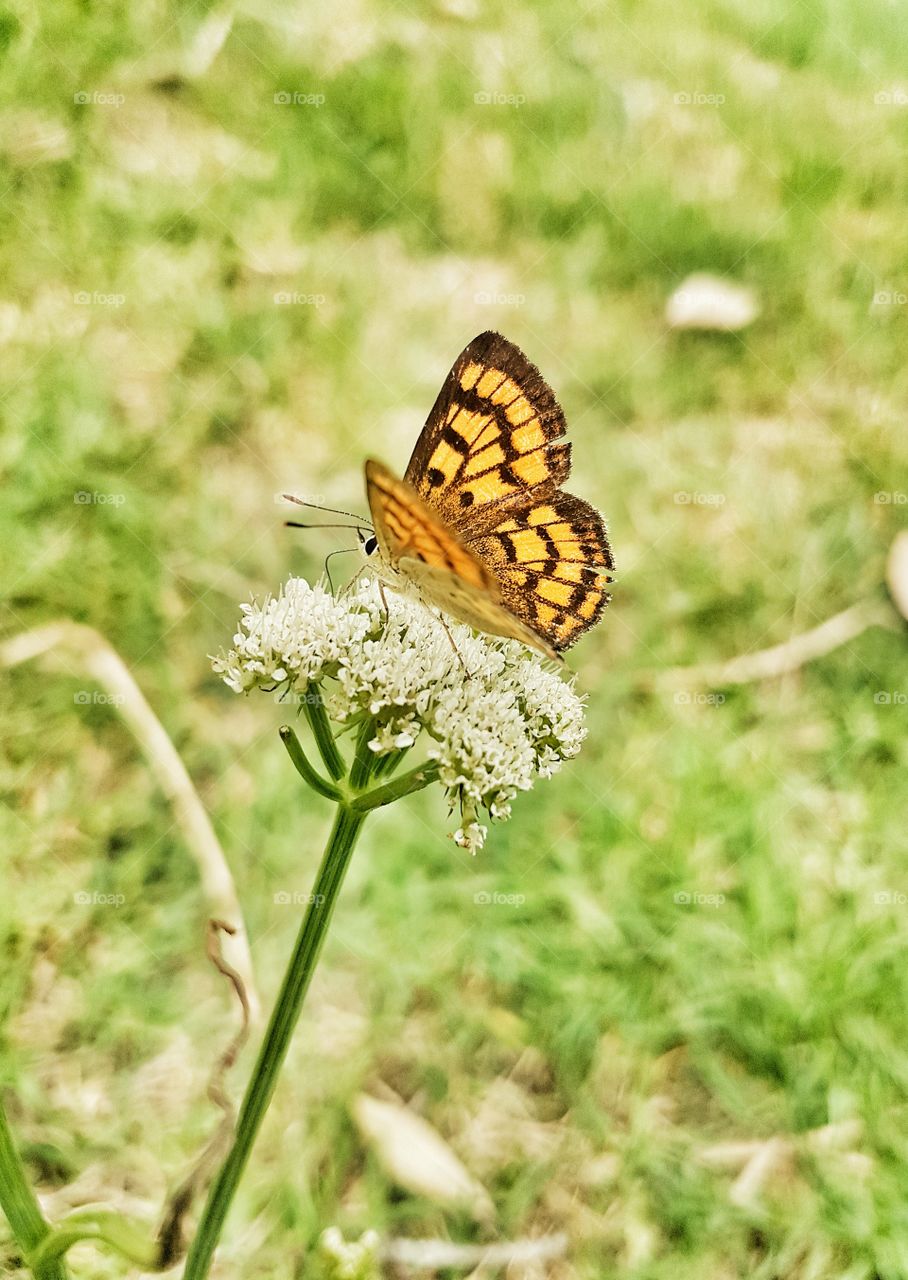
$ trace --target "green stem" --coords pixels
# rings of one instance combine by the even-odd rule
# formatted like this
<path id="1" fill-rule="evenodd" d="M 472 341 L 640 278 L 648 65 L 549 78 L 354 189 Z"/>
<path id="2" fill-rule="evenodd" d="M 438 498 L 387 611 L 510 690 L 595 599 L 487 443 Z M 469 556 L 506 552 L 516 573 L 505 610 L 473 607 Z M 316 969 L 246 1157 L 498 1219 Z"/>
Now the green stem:
<path id="1" fill-rule="evenodd" d="M 370 716 L 361 723 L 356 745 L 354 758 L 351 768 L 349 778 L 350 784 L 354 792 L 361 792 L 366 787 L 379 759 L 369 747 L 369 743 L 375 735 L 375 722 Z"/>
<path id="2" fill-rule="evenodd" d="M 365 813 L 373 809 L 390 803 L 402 797 L 421 789 L 438 778 L 438 766 L 436 762 L 430 761 L 411 770 L 390 782 L 359 795 L 350 803 L 354 811 Z"/>
<path id="3" fill-rule="evenodd" d="M 393 751 L 379 757 L 376 766 L 373 771 L 373 778 L 377 779 L 391 776 L 400 764 L 409 749 L 409 748 Z"/>
<path id="4" fill-rule="evenodd" d="M 189 1251 L 183 1280 L 203 1280 L 208 1274 L 211 1262 L 227 1213 L 273 1093 L 321 948 L 356 840 L 366 815 L 340 804 L 313 890 L 312 902 L 308 908 L 239 1114 L 233 1145 L 211 1189 L 193 1242 Z"/>
<path id="5" fill-rule="evenodd" d="M 32 1256 L 31 1261 L 37 1277 L 41 1265 L 50 1266 L 74 1244 L 84 1241 L 106 1244 L 146 1271 L 160 1269 L 158 1243 L 150 1237 L 148 1224 L 138 1223 L 102 1205 L 85 1206 L 67 1215 L 45 1236 Z"/>
<path id="6" fill-rule="evenodd" d="M 327 781 L 314 769 L 305 754 L 297 736 L 292 728 L 288 725 L 283 725 L 279 731 L 280 736 L 295 767 L 302 777 L 312 789 L 324 796 L 337 802 L 341 801 L 343 797 L 342 793 L 334 784 Z"/>
<path id="7" fill-rule="evenodd" d="M 345 762 L 337 746 L 318 686 L 310 683 L 304 702 L 305 711 L 320 754 L 330 777 L 336 781 L 344 777 L 346 770 Z"/>
<path id="8" fill-rule="evenodd" d="M 50 1227 L 44 1217 L 26 1176 L 22 1162 L 13 1140 L 1 1099 L 0 1100 L 0 1204 L 8 1220 L 16 1241 L 33 1270 L 35 1280 L 65 1280 L 67 1272 L 63 1264 L 56 1260 L 34 1263 L 33 1258 L 43 1239 L 50 1233 Z"/>

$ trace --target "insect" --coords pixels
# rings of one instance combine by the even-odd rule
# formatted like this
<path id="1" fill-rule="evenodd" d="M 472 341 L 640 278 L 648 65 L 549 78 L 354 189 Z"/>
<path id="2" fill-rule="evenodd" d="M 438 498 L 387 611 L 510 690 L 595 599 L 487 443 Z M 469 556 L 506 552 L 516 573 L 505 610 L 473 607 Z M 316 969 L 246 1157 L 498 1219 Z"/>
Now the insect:
<path id="1" fill-rule="evenodd" d="M 560 404 L 539 371 L 515 345 L 496 332 L 484 332 L 467 345 L 448 374 L 419 437 L 403 479 L 372 458 L 365 463 L 366 489 L 375 535 L 364 540 L 366 553 L 375 554 L 380 578 L 392 587 L 411 586 L 428 602 L 482 632 L 514 638 L 555 659 L 598 620 L 610 598 L 606 588 L 613 577 L 614 563 L 603 518 L 590 504 L 560 489 L 570 472 L 570 444 L 563 440 L 567 428 Z"/>

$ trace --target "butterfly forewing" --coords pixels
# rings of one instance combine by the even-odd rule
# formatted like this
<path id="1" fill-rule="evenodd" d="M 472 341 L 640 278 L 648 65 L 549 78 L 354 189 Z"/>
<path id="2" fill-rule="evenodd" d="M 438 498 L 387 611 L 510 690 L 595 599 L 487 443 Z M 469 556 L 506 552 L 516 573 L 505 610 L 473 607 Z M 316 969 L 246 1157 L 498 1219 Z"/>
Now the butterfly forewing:
<path id="1" fill-rule="evenodd" d="M 554 490 L 566 479 L 570 469 L 570 446 L 561 440 L 567 430 L 562 410 L 539 371 L 516 346 L 498 334 L 489 332 L 476 337 L 463 351 L 448 376 L 420 436 L 404 477 L 418 493 L 454 530 L 484 528 L 498 519 L 502 510 L 514 503 L 522 504 L 536 490 Z"/>
<path id="2" fill-rule="evenodd" d="M 366 464 L 367 495 L 380 550 L 384 558 L 396 566 L 403 559 L 414 560 L 440 568 L 482 590 L 497 601 L 498 589 L 494 576 L 484 563 L 423 503 L 408 482 L 399 480 L 380 462 L 369 460 Z"/>

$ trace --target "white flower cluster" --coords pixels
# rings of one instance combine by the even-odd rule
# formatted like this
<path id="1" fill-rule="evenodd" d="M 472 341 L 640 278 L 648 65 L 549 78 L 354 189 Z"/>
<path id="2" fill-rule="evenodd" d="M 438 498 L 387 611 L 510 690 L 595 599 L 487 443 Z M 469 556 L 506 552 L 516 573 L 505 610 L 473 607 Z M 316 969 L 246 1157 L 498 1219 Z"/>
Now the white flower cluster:
<path id="1" fill-rule="evenodd" d="M 582 702 L 571 685 L 518 642 L 475 635 L 467 626 L 449 620 L 445 629 L 435 612 L 419 601 L 386 590 L 387 612 L 376 581 L 366 576 L 337 596 L 302 579 L 290 579 L 279 594 L 261 604 L 245 604 L 233 648 L 214 659 L 214 669 L 236 692 L 279 685 L 304 693 L 309 684 L 319 683 L 329 716 L 341 725 L 373 719 L 371 749 L 380 755 L 412 747 L 421 737 L 453 805 L 459 805 L 463 822 L 454 837 L 458 844 L 475 851 L 482 846 L 487 830 L 477 819 L 482 808 L 494 819 L 507 819 L 514 795 L 531 787 L 537 776 L 550 777 L 565 759 L 576 755 L 585 736 Z"/>

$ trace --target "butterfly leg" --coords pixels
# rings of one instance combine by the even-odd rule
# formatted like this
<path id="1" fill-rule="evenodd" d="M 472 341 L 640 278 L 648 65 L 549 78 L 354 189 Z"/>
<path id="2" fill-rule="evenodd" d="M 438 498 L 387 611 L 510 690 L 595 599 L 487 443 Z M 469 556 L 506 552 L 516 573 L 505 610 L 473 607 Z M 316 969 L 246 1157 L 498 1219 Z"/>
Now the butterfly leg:
<path id="1" fill-rule="evenodd" d="M 465 674 L 468 678 L 472 679 L 474 673 L 471 673 L 467 667 L 450 630 L 443 616 L 439 613 L 437 618 L 443 629 L 454 652 Z"/>

